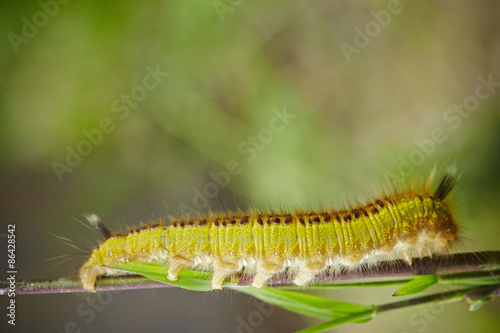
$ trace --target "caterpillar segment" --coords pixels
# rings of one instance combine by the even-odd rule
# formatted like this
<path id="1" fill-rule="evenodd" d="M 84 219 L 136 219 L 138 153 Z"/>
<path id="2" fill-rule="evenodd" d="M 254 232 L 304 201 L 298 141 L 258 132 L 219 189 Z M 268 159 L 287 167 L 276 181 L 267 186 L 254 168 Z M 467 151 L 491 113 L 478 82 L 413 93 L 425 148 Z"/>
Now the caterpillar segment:
<path id="1" fill-rule="evenodd" d="M 332 210 L 316 213 L 299 212 L 276 214 L 265 214 L 254 212 L 229 215 L 216 214 L 191 220 L 172 220 L 170 226 L 165 226 L 162 221 L 156 225 L 134 230 L 125 235 L 113 235 L 102 225 L 103 234 L 109 236 L 91 255 L 89 259 L 80 269 L 79 275 L 85 290 L 95 290 L 95 282 L 99 276 L 124 274 L 105 266 L 128 262 L 154 262 L 169 266 L 167 279 L 175 281 L 181 269 L 189 268 L 213 271 L 212 289 L 221 289 L 226 279 L 240 272 L 254 275 L 252 286 L 259 288 L 266 284 L 274 275 L 285 272 L 294 275 L 293 282 L 300 286 L 306 285 L 325 270 L 343 268 L 352 269 L 364 264 L 372 264 L 383 258 L 403 258 L 410 264 L 413 255 L 421 256 L 447 253 L 458 238 L 458 230 L 449 205 L 445 199 L 455 184 L 455 177 L 446 173 L 434 194 L 425 189 L 418 193 L 410 191 L 396 193 L 350 210 Z"/>

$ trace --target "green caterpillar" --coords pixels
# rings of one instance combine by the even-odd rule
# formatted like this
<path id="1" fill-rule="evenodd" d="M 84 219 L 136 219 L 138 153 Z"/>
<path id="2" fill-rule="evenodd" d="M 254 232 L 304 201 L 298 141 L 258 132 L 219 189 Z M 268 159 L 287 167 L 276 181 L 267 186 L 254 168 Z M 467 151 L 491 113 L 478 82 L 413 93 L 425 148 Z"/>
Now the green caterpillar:
<path id="1" fill-rule="evenodd" d="M 411 264 L 412 253 L 417 255 L 446 253 L 458 237 L 458 229 L 449 205 L 445 199 L 456 184 L 456 177 L 448 173 L 442 179 L 436 191 L 431 195 L 429 187 L 417 193 L 411 190 L 393 193 L 366 205 L 347 210 L 326 210 L 322 212 L 265 213 L 255 212 L 201 216 L 194 219 L 174 219 L 168 227 L 161 221 L 147 227 L 131 231 L 125 235 L 114 235 L 98 220 L 93 221 L 107 238 L 92 254 L 89 259 L 80 269 L 79 275 L 85 289 L 94 291 L 96 278 L 103 275 L 118 275 L 123 273 L 104 266 L 128 262 L 156 262 L 169 265 L 168 279 L 175 281 L 180 270 L 184 268 L 213 270 L 212 288 L 220 290 L 224 281 L 230 275 L 245 269 L 245 273 L 255 274 L 252 285 L 261 288 L 273 275 L 287 270 L 294 275 L 294 284 L 305 285 L 326 269 L 336 269 L 358 267 L 363 264 L 375 263 L 385 256 L 392 258 L 402 256 Z"/>

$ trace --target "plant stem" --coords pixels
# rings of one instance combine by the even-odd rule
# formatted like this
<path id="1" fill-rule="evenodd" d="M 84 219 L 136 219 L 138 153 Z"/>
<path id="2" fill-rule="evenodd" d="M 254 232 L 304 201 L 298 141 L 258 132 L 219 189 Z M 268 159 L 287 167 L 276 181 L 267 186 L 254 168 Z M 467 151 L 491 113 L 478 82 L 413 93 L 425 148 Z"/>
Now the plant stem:
<path id="1" fill-rule="evenodd" d="M 327 272 L 319 277 L 314 281 L 337 281 L 358 279 L 396 277 L 433 274 L 438 275 L 447 274 L 440 277 L 440 281 L 451 281 L 458 278 L 477 278 L 481 277 L 490 278 L 500 276 L 499 272 L 493 271 L 500 269 L 500 251 L 490 251 L 488 252 L 462 253 L 431 258 L 427 257 L 419 258 L 414 258 L 411 266 L 402 260 L 384 261 L 372 267 L 364 267 L 357 271 Z M 56 280 L 31 280 L 16 282 L 15 287 L 16 295 L 27 294 L 40 294 L 90 292 L 81 287 L 80 280 L 63 278 Z M 96 283 L 96 291 L 106 291 L 174 287 L 169 284 L 153 281 L 142 277 L 130 275 L 124 276 L 103 277 Z M 288 274 L 283 274 L 270 280 L 268 285 L 283 286 L 292 284 L 293 277 Z M 0 281 L 0 296 L 8 293 L 10 286 L 9 281 Z M 250 285 L 252 281 L 252 276 L 240 275 L 238 285 Z M 461 277 L 454 275 L 458 273 L 468 273 Z"/>
<path id="2" fill-rule="evenodd" d="M 496 296 L 500 295 L 500 284 L 492 286 L 468 288 L 433 294 L 424 296 L 381 305 L 377 307 L 376 313 L 382 313 L 399 309 L 423 305 L 423 304 L 436 303 L 448 303 L 458 301 L 465 299 L 470 300 L 488 296 Z"/>

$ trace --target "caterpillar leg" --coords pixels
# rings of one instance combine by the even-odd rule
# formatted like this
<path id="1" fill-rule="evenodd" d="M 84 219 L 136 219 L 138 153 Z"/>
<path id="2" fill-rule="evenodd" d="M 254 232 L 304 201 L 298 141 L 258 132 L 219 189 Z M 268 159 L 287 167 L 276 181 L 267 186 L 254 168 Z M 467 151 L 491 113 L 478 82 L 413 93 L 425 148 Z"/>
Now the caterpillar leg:
<path id="1" fill-rule="evenodd" d="M 180 257 L 175 257 L 170 260 L 170 262 L 167 279 L 171 280 L 172 281 L 177 281 L 177 276 L 180 271 L 184 268 L 195 265 L 194 264 L 194 262 L 188 259 L 187 259 Z"/>
<path id="2" fill-rule="evenodd" d="M 262 288 L 271 277 L 275 274 L 281 272 L 285 269 L 285 266 L 276 264 L 271 262 L 266 262 L 262 263 L 257 270 L 257 273 L 251 285 L 258 288 Z"/>
<path id="3" fill-rule="evenodd" d="M 327 266 L 325 263 L 317 262 L 311 262 L 313 263 L 308 263 L 303 266 L 293 281 L 296 285 L 303 286 L 309 282 L 317 276 L 317 274 L 324 270 Z"/>
<path id="4" fill-rule="evenodd" d="M 409 251 L 405 251 L 403 255 L 404 255 L 404 259 L 408 264 L 409 265 L 411 266 L 412 264 L 412 252 L 410 249 Z"/>
<path id="5" fill-rule="evenodd" d="M 220 261 L 214 263 L 214 271 L 211 288 L 214 289 L 222 289 L 222 283 L 223 285 L 225 279 L 232 274 L 240 270 L 241 268 L 238 264 L 234 263 L 231 263 Z"/>
<path id="6" fill-rule="evenodd" d="M 103 267 L 97 264 L 93 263 L 89 261 L 84 264 L 81 268 L 79 272 L 79 276 L 82 283 L 84 289 L 88 290 L 95 291 L 95 283 L 98 276 L 105 275 L 107 270 Z"/>

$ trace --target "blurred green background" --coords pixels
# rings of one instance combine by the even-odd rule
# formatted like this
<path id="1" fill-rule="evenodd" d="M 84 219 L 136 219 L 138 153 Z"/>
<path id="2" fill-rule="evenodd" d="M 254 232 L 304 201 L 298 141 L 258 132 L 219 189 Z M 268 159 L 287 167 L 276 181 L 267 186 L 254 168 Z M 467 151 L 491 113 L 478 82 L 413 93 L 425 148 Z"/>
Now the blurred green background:
<path id="1" fill-rule="evenodd" d="M 457 216 L 466 240 L 458 250 L 499 250 L 498 212 L 500 153 L 500 84 L 484 85 L 484 80 L 500 81 L 500 5 L 494 1 L 436 1 L 432 2 L 392 1 L 199 1 L 195 4 L 179 1 L 120 2 L 116 1 L 57 2 L 43 1 L 1 2 L 0 105 L 0 133 L 1 237 L 5 237 L 8 224 L 17 224 L 17 279 L 70 277 L 85 259 L 85 253 L 60 244 L 50 233 L 71 239 L 86 249 L 98 243 L 99 237 L 80 223 L 84 213 L 96 213 L 116 231 L 156 218 L 180 214 L 186 207 L 207 212 L 194 195 L 215 181 L 211 175 L 223 171 L 230 160 L 239 162 L 239 172 L 208 201 L 212 209 L 245 209 L 252 206 L 275 208 L 341 206 L 388 187 L 387 171 L 401 181 L 402 165 L 406 165 L 405 177 L 424 174 L 435 162 L 446 166 L 456 160 L 463 173 L 456 195 Z M 64 332 L 142 331 L 147 332 L 289 332 L 318 322 L 276 308 L 267 318 L 249 296 L 228 292 L 198 293 L 174 289 L 123 292 L 108 299 L 89 298 L 102 305 L 90 311 L 84 296 L 72 295 L 17 296 L 17 331 Z M 361 325 L 347 325 L 338 331 L 441 332 L 487 331 L 500 328 L 498 300 L 471 314 L 464 302 L 432 309 L 400 311 Z M 367 304 L 390 302 L 394 288 L 369 291 L 330 292 L 326 297 Z M 5 238 L 0 238 L 2 267 L 6 261 Z M 285 111 L 292 116 L 285 122 L 272 119 Z M 71 253 L 70 261 L 52 260 L 47 259 Z M 154 81 L 150 71 L 163 72 Z M 0 327 L 8 327 L 3 314 Z M 1 298 L 3 313 L 8 299 Z"/>

